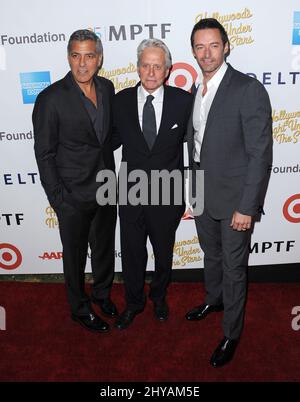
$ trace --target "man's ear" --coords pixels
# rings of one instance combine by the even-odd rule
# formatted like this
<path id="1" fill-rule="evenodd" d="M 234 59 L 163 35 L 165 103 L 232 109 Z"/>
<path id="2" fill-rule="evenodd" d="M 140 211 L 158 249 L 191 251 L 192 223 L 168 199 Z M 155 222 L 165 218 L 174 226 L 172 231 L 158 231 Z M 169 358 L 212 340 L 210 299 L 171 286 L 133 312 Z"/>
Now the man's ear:
<path id="1" fill-rule="evenodd" d="M 100 68 L 102 64 L 103 59 L 103 55 L 102 53 L 99 57 L 99 61 L 98 66 Z"/>

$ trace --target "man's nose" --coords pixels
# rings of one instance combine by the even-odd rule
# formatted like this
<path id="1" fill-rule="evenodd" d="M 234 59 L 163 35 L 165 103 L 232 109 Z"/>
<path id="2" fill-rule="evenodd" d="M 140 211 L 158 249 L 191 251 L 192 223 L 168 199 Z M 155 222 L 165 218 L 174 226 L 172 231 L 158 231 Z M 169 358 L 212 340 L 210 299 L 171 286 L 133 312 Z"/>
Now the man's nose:
<path id="1" fill-rule="evenodd" d="M 152 75 L 150 76 L 154 75 L 154 66 L 150 66 L 149 69 L 149 75 Z"/>
<path id="2" fill-rule="evenodd" d="M 210 57 L 211 53 L 210 48 L 206 48 L 205 51 L 205 57 L 208 58 Z"/>
<path id="3" fill-rule="evenodd" d="M 85 57 L 84 56 L 80 56 L 79 62 L 80 66 L 84 66 L 85 64 Z"/>

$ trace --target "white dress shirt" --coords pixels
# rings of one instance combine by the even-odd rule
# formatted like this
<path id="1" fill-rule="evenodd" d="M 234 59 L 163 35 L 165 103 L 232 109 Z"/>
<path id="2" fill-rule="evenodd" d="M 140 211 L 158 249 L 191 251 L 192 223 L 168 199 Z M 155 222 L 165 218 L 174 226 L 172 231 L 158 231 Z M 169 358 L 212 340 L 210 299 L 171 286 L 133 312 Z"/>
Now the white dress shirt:
<path id="1" fill-rule="evenodd" d="M 155 98 L 152 101 L 153 106 L 155 111 L 157 133 L 158 133 L 161 121 L 163 105 L 164 89 L 163 85 L 159 87 L 159 88 L 152 93 L 150 94 Z M 142 131 L 142 124 L 143 112 L 144 104 L 146 103 L 146 99 L 148 95 L 151 95 L 147 92 L 141 84 L 138 88 L 137 93 L 138 107 L 138 111 L 139 121 L 141 129 Z"/>
<path id="2" fill-rule="evenodd" d="M 205 130 L 207 119 L 212 103 L 217 91 L 220 84 L 225 74 L 228 67 L 225 60 L 219 69 L 207 83 L 207 90 L 206 94 L 202 97 L 203 85 L 203 81 L 199 84 L 195 99 L 193 111 L 193 125 L 195 133 L 194 136 L 194 162 L 200 162 L 200 157 L 201 147 Z"/>

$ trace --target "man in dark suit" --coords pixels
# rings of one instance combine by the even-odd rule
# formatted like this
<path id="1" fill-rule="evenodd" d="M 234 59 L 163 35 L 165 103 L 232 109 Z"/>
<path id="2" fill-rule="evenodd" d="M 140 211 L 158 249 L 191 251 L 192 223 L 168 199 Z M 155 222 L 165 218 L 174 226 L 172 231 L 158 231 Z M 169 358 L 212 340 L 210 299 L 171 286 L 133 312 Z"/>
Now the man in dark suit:
<path id="1" fill-rule="evenodd" d="M 99 206 L 96 201 L 97 184 L 96 179 L 97 173 L 104 168 L 114 170 L 114 160 L 111 140 L 112 118 L 111 110 L 114 93 L 113 83 L 96 75 L 102 62 L 103 52 L 101 40 L 94 33 L 87 30 L 78 30 L 71 35 L 68 45 L 68 59 L 71 70 L 65 77 L 46 88 L 37 98 L 33 112 L 33 122 L 35 138 L 35 153 L 42 183 L 50 203 L 57 214 L 63 250 L 63 264 L 66 287 L 72 318 L 88 330 L 107 333 L 109 325 L 94 313 L 90 300 L 85 291 L 84 274 L 88 248 L 90 244 L 93 279 L 92 301 L 99 305 L 104 314 L 113 317 L 117 315 L 116 307 L 109 298 L 114 272 L 114 245 L 116 214 L 116 207 L 111 205 Z"/>
<path id="2" fill-rule="evenodd" d="M 224 337 L 211 357 L 210 364 L 215 367 L 224 365 L 232 359 L 242 331 L 246 298 L 246 279 L 250 238 L 254 219 L 261 205 L 272 158 L 272 130 L 271 107 L 268 95 L 262 84 L 226 64 L 225 59 L 229 52 L 229 41 L 224 27 L 214 18 L 200 20 L 194 27 L 191 36 L 192 51 L 202 72 L 203 76 L 195 96 L 193 111 L 189 125 L 188 145 L 190 161 L 193 171 L 200 169 L 204 171 L 204 211 L 202 215 L 194 217 L 200 243 L 204 253 L 204 273 L 206 293 L 204 304 L 196 307 L 185 315 L 188 320 L 201 320 L 212 312 L 224 310 L 223 325 Z"/>
<path id="3" fill-rule="evenodd" d="M 122 264 L 127 306 L 124 312 L 120 315 L 115 324 L 118 329 L 125 329 L 130 325 L 137 314 L 143 311 L 146 301 L 146 297 L 144 293 L 144 280 L 148 255 L 146 245 L 148 236 L 153 248 L 155 264 L 155 269 L 150 287 L 150 298 L 154 304 L 154 313 L 156 318 L 161 321 L 167 320 L 169 313 L 169 309 L 166 299 L 167 289 L 171 276 L 173 252 L 175 233 L 184 210 L 184 202 L 181 189 L 183 174 L 183 142 L 192 102 L 192 95 L 180 89 L 163 85 L 171 68 L 171 56 L 168 48 L 161 40 L 155 39 L 143 40 L 137 49 L 138 59 L 138 71 L 141 82 L 135 87 L 124 90 L 116 95 L 114 105 L 114 142 L 118 148 L 122 143 L 122 164 L 126 163 L 128 176 L 134 171 L 143 171 L 146 175 L 150 193 L 153 189 L 158 197 L 157 205 L 151 205 L 151 200 L 139 204 L 129 199 L 127 204 L 121 201 L 121 190 L 119 198 L 119 206 Z M 154 186 L 152 173 L 158 173 L 164 170 L 168 173 L 177 172 L 180 177 L 170 191 L 170 205 L 163 205 L 161 190 L 167 190 L 165 186 L 160 190 Z M 119 177 L 119 189 L 124 185 L 123 181 L 128 179 L 120 172 Z M 182 194 L 181 200 L 176 206 L 175 197 L 175 192 Z M 128 187 L 128 196 L 133 186 L 129 182 Z M 140 191 L 145 194 L 145 189 Z"/>

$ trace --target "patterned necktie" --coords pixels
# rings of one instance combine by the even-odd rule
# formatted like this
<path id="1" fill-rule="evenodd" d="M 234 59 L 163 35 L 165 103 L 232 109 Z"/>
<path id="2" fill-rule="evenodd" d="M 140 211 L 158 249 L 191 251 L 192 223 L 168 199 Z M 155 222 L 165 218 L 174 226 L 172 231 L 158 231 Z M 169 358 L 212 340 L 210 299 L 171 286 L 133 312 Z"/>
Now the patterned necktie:
<path id="1" fill-rule="evenodd" d="M 146 101 L 145 105 L 144 103 L 142 122 L 142 129 L 144 137 L 147 143 L 150 150 L 151 150 L 155 141 L 157 132 L 156 131 L 156 124 L 155 111 L 153 106 L 152 101 L 155 98 L 151 95 L 148 95 Z"/>

